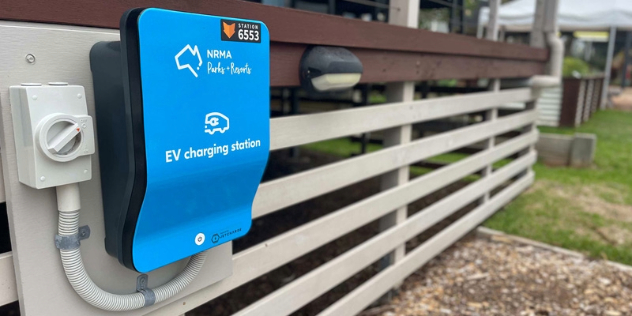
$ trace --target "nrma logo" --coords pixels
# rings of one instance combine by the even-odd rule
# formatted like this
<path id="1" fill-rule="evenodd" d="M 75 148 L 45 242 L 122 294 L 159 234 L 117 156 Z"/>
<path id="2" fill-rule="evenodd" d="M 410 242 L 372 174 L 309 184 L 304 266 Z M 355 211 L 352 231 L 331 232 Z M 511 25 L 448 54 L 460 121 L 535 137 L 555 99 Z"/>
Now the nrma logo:
<path id="1" fill-rule="evenodd" d="M 202 64 L 202 58 L 197 45 L 195 45 L 192 49 L 191 45 L 186 45 L 179 53 L 175 55 L 175 60 L 178 70 L 187 69 L 196 77 L 198 77 L 197 71 L 199 70 Z"/>

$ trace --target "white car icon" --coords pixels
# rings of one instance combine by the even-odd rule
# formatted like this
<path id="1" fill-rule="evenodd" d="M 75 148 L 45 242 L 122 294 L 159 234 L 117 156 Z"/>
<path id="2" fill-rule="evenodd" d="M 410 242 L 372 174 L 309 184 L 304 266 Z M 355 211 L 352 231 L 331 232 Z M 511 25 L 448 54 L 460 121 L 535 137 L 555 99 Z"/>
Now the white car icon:
<path id="1" fill-rule="evenodd" d="M 229 129 L 229 118 L 224 115 L 218 112 L 207 113 L 205 120 L 205 133 L 212 135 L 217 131 L 223 133 Z"/>

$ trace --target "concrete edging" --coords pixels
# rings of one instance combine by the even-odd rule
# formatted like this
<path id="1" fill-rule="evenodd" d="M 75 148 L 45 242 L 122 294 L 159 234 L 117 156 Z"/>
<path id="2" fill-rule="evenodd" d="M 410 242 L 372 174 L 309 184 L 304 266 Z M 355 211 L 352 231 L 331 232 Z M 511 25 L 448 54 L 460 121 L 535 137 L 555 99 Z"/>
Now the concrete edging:
<path id="1" fill-rule="evenodd" d="M 588 167 L 592 164 L 595 154 L 597 138 L 595 134 L 576 133 L 573 135 L 561 135 L 555 134 L 541 133 L 535 146 L 540 160 L 545 164 L 555 166 Z"/>
<path id="2" fill-rule="evenodd" d="M 476 237 L 488 239 L 493 241 L 509 243 L 507 242 L 523 244 L 558 253 L 578 258 L 590 259 L 582 253 L 555 246 L 518 236 L 507 234 L 503 232 L 487 228 L 482 226 L 477 228 L 475 233 Z M 607 260 L 601 260 L 611 266 L 632 274 L 632 266 L 627 265 Z"/>

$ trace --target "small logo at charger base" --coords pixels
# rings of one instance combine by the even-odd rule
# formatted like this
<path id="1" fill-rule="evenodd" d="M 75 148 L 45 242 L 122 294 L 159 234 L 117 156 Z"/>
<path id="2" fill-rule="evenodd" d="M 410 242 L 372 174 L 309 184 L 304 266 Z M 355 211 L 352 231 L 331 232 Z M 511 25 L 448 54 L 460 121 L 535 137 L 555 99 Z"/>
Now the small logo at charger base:
<path id="1" fill-rule="evenodd" d="M 211 240 L 214 244 L 215 243 L 219 242 L 219 240 L 234 234 L 241 232 L 242 228 L 238 228 L 236 229 L 224 231 L 220 233 L 217 233 L 213 235 Z"/>
<path id="2" fill-rule="evenodd" d="M 200 233 L 196 235 L 195 240 L 196 245 L 198 245 L 198 246 L 203 244 L 205 240 L 205 235 L 202 233 Z"/>
<path id="3" fill-rule="evenodd" d="M 213 112 L 207 114 L 205 118 L 205 133 L 212 135 L 218 131 L 222 133 L 229 129 L 229 118 L 226 116 L 218 112 Z"/>
<path id="4" fill-rule="evenodd" d="M 212 241 L 213 243 L 217 243 L 219 240 L 220 239 L 219 234 L 214 234 L 212 237 Z"/>

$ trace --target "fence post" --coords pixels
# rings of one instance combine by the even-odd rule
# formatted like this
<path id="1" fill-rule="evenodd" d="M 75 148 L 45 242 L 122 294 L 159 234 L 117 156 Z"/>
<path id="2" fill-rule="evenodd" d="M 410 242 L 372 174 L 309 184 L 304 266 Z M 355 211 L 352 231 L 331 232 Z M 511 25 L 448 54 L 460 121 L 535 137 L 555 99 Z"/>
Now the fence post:
<path id="1" fill-rule="evenodd" d="M 608 91 L 611 75 L 612 59 L 613 61 L 614 50 L 616 35 L 616 27 L 611 25 L 609 36 L 609 41 L 607 53 L 606 68 L 605 68 L 603 85 L 602 86 L 602 90 L 600 104 L 600 108 L 603 109 L 607 106 Z"/>
<path id="2" fill-rule="evenodd" d="M 493 41 L 498 41 L 498 12 L 500 4 L 500 0 L 489 0 L 489 16 L 487 30 L 486 39 Z M 498 115 L 498 108 L 495 107 L 485 112 L 485 121 L 493 121 L 497 119 Z M 500 92 L 500 79 L 495 78 L 491 80 L 489 90 L 495 92 Z M 493 161 L 482 170 L 481 176 L 485 177 L 491 174 L 493 170 Z M 495 136 L 493 136 L 488 139 L 484 145 L 484 149 L 491 149 L 495 144 Z M 484 203 L 488 201 L 490 197 L 490 192 L 488 192 L 481 198 L 480 203 Z"/>
<path id="3" fill-rule="evenodd" d="M 530 34 L 530 46 L 544 48 L 547 46 L 546 35 L 551 33 L 556 34 L 558 29 L 557 26 L 557 16 L 559 0 L 537 0 L 534 16 L 532 30 Z M 525 104 L 525 111 L 536 109 L 537 101 L 537 97 L 536 99 Z M 522 132 L 527 133 L 536 129 L 536 121 L 523 128 Z M 535 144 L 531 144 L 527 149 L 520 153 L 521 156 L 533 151 L 535 151 Z M 547 70 L 549 74 L 557 72 L 551 66 L 550 62 Z M 539 96 L 541 93 L 534 93 L 535 96 Z"/>
<path id="4" fill-rule="evenodd" d="M 536 7 L 534 13 L 533 25 L 530 34 L 530 46 L 541 48 L 545 48 L 546 46 L 544 35 L 544 28 L 545 12 L 546 0 L 536 0 Z"/>
<path id="5" fill-rule="evenodd" d="M 589 79 L 583 79 L 586 83 L 586 92 L 585 96 L 584 103 L 582 118 L 581 122 L 583 123 L 588 121 L 590 117 L 591 111 L 592 99 L 594 91 L 594 82 L 592 79 L 588 78 Z"/>
<path id="6" fill-rule="evenodd" d="M 541 48 L 546 48 L 544 25 L 545 23 L 545 13 L 547 2 L 546 0 L 536 0 L 536 7 L 534 13 L 533 25 L 530 34 L 530 46 Z M 525 103 L 525 111 L 533 110 L 536 109 L 537 99 Z M 522 133 L 528 133 L 536 129 L 535 121 L 522 129 Z M 530 152 L 535 150 L 535 145 L 531 145 L 520 153 L 519 156 L 527 155 Z M 525 169 L 525 172 L 520 176 L 523 176 L 529 171 Z M 535 95 L 539 95 L 536 92 Z"/>
<path id="7" fill-rule="evenodd" d="M 389 12 L 389 24 L 393 24 L 413 28 L 417 28 L 419 23 L 418 19 L 419 9 L 419 0 L 391 0 Z M 405 102 L 413 100 L 415 91 L 414 82 L 402 82 L 400 83 L 391 83 L 386 85 L 386 97 L 389 102 Z M 412 134 L 412 125 L 409 124 L 389 129 L 384 131 L 383 141 L 384 147 L 394 146 L 410 142 Z M 383 190 L 406 183 L 409 179 L 409 167 L 405 166 L 384 174 L 381 180 L 381 189 Z M 403 206 L 380 219 L 380 230 L 385 230 L 406 220 L 407 214 L 407 206 Z M 403 258 L 405 254 L 405 246 L 403 243 L 382 260 L 380 265 L 383 268 Z"/>
<path id="8" fill-rule="evenodd" d="M 621 73 L 621 87 L 622 91 L 626 87 L 627 83 L 626 84 L 627 78 L 627 69 L 630 62 L 630 56 L 629 52 L 632 47 L 632 31 L 626 31 L 626 35 L 623 53 L 624 55 L 624 61 Z"/>
<path id="9" fill-rule="evenodd" d="M 586 80 L 580 78 L 579 81 L 579 85 L 576 114 L 575 120 L 575 124 L 574 128 L 582 124 L 583 120 L 583 116 L 585 100 L 586 93 L 587 87 L 586 89 L 587 84 Z"/>
<path id="10" fill-rule="evenodd" d="M 498 21 L 498 12 L 500 4 L 500 0 L 489 0 L 489 8 L 490 8 L 488 21 L 486 39 L 494 41 L 498 41 L 498 32 L 499 28 Z"/>
<path id="11" fill-rule="evenodd" d="M 559 127 L 576 127 L 576 120 L 579 102 L 579 95 L 581 80 L 574 78 L 568 78 L 563 80 L 562 81 L 562 96 L 561 109 L 559 121 Z"/>

